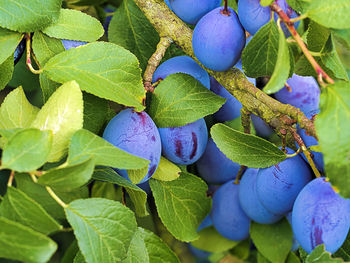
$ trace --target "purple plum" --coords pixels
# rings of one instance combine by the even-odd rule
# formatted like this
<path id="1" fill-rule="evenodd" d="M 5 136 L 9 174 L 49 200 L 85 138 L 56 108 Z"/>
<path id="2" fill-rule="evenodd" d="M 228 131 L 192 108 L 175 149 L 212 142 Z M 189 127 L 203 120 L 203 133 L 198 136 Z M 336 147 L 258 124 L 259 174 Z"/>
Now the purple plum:
<path id="1" fill-rule="evenodd" d="M 273 129 L 269 126 L 259 117 L 254 114 L 251 114 L 251 119 L 252 121 L 257 135 L 263 138 L 268 138 L 274 133 Z"/>
<path id="2" fill-rule="evenodd" d="M 161 157 L 161 139 L 157 128 L 150 116 L 145 112 L 137 112 L 132 109 L 125 109 L 116 115 L 108 124 L 103 133 L 103 138 L 115 146 L 133 155 L 146 159 L 150 161 L 148 172 L 146 176 L 139 182 L 140 184 L 146 182 L 153 175 L 157 168 Z M 129 179 L 128 174 L 126 170 L 117 169 L 117 172 L 125 178 Z"/>
<path id="3" fill-rule="evenodd" d="M 293 235 L 293 242 L 291 250 L 292 251 L 294 252 L 295 251 L 299 248 L 299 244 L 295 237 L 294 233 Z M 293 211 L 289 212 L 286 216 L 287 219 L 291 226 L 292 226 L 292 212 Z"/>
<path id="4" fill-rule="evenodd" d="M 24 52 L 26 44 L 26 42 L 25 38 L 23 38 L 18 45 L 15 50 L 14 55 L 14 64 L 16 65 L 22 56 Z"/>
<path id="5" fill-rule="evenodd" d="M 77 41 L 71 40 L 61 39 L 63 45 L 65 49 L 65 50 L 69 50 L 69 49 L 81 46 L 87 44 L 88 42 Z"/>

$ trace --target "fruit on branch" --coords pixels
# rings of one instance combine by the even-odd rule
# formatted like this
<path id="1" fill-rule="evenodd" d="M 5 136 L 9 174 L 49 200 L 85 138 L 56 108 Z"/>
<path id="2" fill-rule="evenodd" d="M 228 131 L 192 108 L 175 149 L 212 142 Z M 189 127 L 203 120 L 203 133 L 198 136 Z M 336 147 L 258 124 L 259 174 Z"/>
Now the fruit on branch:
<path id="1" fill-rule="evenodd" d="M 77 41 L 71 40 L 61 39 L 63 45 L 65 49 L 65 50 L 69 50 L 69 49 L 81 46 L 87 44 L 88 42 Z"/>
<path id="2" fill-rule="evenodd" d="M 260 169 L 257 176 L 256 187 L 257 194 L 263 206 L 272 213 L 277 214 L 284 215 L 292 209 L 295 199 L 304 186 L 311 180 L 312 174 L 311 170 L 305 161 L 298 155 L 296 155 L 268 168 Z M 288 155 L 295 153 L 292 149 L 286 148 Z"/>
<path id="3" fill-rule="evenodd" d="M 291 89 L 290 91 L 286 86 L 276 93 L 274 95 L 277 100 L 283 103 L 292 105 L 293 106 L 299 108 L 305 113 L 315 110 L 319 108 L 320 91 L 317 81 L 312 77 L 306 77 L 293 74 L 293 76 L 287 80 L 287 84 Z"/>
<path id="4" fill-rule="evenodd" d="M 260 5 L 260 0 L 239 0 L 238 2 L 238 6 L 237 13 L 240 21 L 245 30 L 249 32 L 249 33 L 253 35 L 264 25 L 270 21 L 271 17 L 271 10 L 269 7 L 265 7 Z"/>
<path id="5" fill-rule="evenodd" d="M 256 188 L 256 182 L 259 169 L 249 168 L 244 172 L 241 180 L 239 190 L 239 201 L 242 208 L 246 215 L 252 220 L 258 223 L 263 224 L 272 224 L 280 220 L 284 215 L 277 215 L 270 212 L 262 205 L 257 195 Z"/>
<path id="6" fill-rule="evenodd" d="M 162 146 L 162 154 L 168 159 L 176 164 L 185 165 L 193 164 L 195 162 L 202 156 L 206 147 L 208 139 L 208 133 L 206 124 L 203 118 L 192 123 L 179 127 L 175 127 L 159 128 L 159 132 L 161 140 Z"/>
<path id="7" fill-rule="evenodd" d="M 239 21 L 239 20 L 234 10 L 230 8 L 226 12 L 222 6 L 213 10 L 201 18 L 197 24 L 193 32 L 192 43 L 194 53 L 198 60 L 206 67 L 212 70 L 219 71 L 226 71 L 235 65 L 239 60 L 245 44 L 245 32 Z"/>
<path id="8" fill-rule="evenodd" d="M 200 66 L 190 57 L 186 56 L 178 56 L 167 60 L 160 65 L 156 70 L 153 75 L 153 82 L 163 79 L 165 79 L 168 75 L 176 73 L 185 73 L 190 75 L 199 81 L 203 85 L 208 89 L 210 88 L 210 81 L 208 73 Z"/>
<path id="9" fill-rule="evenodd" d="M 249 235 L 250 220 L 242 209 L 240 205 L 238 194 L 240 185 L 236 184 L 232 181 L 229 181 L 221 186 L 218 190 L 214 193 L 212 203 L 212 209 L 210 215 L 214 226 L 219 233 L 223 236 L 229 239 L 233 240 L 238 241 L 246 239 Z"/>
<path id="10" fill-rule="evenodd" d="M 154 173 L 158 166 L 161 155 L 161 142 L 158 130 L 152 119 L 150 117 L 146 112 L 137 112 L 131 109 L 125 109 L 116 115 L 108 124 L 103 133 L 103 138 L 115 146 L 133 155 L 146 159 L 150 161 L 149 168 L 147 174 L 139 183 L 146 182 Z M 127 170 L 117 169 L 117 172 L 125 178 L 129 179 Z"/>
<path id="11" fill-rule="evenodd" d="M 14 64 L 16 65 L 22 56 L 24 52 L 26 44 L 26 42 L 25 38 L 23 38 L 18 45 L 15 50 L 14 55 Z"/>
<path id="12" fill-rule="evenodd" d="M 326 251 L 332 253 L 339 249 L 345 240 L 349 230 L 349 209 L 350 207 L 349 200 L 343 198 L 333 190 L 331 184 L 321 177 L 315 179 L 305 186 L 300 193 L 297 198 L 294 205 L 292 215 L 292 225 L 293 231 L 297 240 L 305 251 L 309 253 L 317 246 L 324 243 Z"/>
<path id="13" fill-rule="evenodd" d="M 299 248 L 299 244 L 295 237 L 294 233 L 293 235 L 293 241 L 291 251 L 293 251 L 293 252 L 297 250 Z M 286 215 L 286 217 L 292 227 L 292 211 L 290 212 Z"/>
<path id="14" fill-rule="evenodd" d="M 169 2 L 173 12 L 182 20 L 187 23 L 193 25 L 195 25 L 200 19 L 202 17 L 209 12 L 214 9 L 220 6 L 221 2 L 221 0 L 169 0 Z"/>
<path id="15" fill-rule="evenodd" d="M 254 114 L 251 114 L 251 119 L 255 129 L 257 135 L 263 138 L 268 138 L 274 133 L 273 129 L 269 126 L 259 117 Z"/>
<path id="16" fill-rule="evenodd" d="M 235 179 L 236 176 L 240 168 L 239 164 L 232 161 L 225 156 L 219 149 L 211 137 L 208 141 L 207 146 L 203 154 L 196 164 L 199 174 L 207 183 L 212 184 L 222 184 L 228 181 Z"/>
<path id="17" fill-rule="evenodd" d="M 287 15 L 290 19 L 298 17 L 298 14 L 287 4 L 286 0 L 276 0 L 276 2 Z M 286 25 L 282 22 L 281 23 L 281 27 L 285 35 L 285 37 L 289 37 L 291 34 Z M 294 27 L 297 28 L 299 27 L 300 21 L 298 21 L 294 23 Z M 275 21 L 277 21 L 279 16 L 278 15 L 277 13 L 274 13 L 274 17 Z"/>

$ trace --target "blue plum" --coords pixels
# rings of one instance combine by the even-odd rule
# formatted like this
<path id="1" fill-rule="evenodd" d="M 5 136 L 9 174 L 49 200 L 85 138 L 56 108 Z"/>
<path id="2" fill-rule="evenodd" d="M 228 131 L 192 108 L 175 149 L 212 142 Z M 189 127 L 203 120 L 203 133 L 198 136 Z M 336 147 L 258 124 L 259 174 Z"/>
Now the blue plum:
<path id="1" fill-rule="evenodd" d="M 26 42 L 25 38 L 23 38 L 18 45 L 15 50 L 14 55 L 14 64 L 17 64 L 20 59 L 22 56 L 23 55 L 26 43 Z"/>
<path id="2" fill-rule="evenodd" d="M 227 14 L 222 6 L 213 10 L 204 16 L 202 18 L 195 27 L 192 39 L 192 45 L 194 53 L 198 60 L 206 67 L 212 70 L 219 71 L 226 71 L 235 65 L 239 60 L 246 41 L 245 32 L 239 21 L 238 17 L 233 9 L 229 8 Z"/>
<path id="3" fill-rule="evenodd" d="M 106 34 L 107 38 L 108 36 L 108 28 L 114 12 L 116 11 L 116 8 L 113 6 L 108 5 L 108 6 L 104 8 L 105 14 L 106 12 L 106 17 L 103 24 L 104 30 Z"/>
<path id="4" fill-rule="evenodd" d="M 298 14 L 287 4 L 286 0 L 276 0 L 276 2 L 281 8 L 288 16 L 290 18 L 294 18 L 298 17 Z M 283 31 L 286 37 L 288 37 L 291 35 L 290 32 L 284 23 L 282 21 L 281 26 Z M 299 27 L 300 21 L 298 21 L 294 23 L 294 27 L 297 28 Z M 278 18 L 278 15 L 275 13 L 274 14 L 274 18 L 276 22 Z"/>
<path id="5" fill-rule="evenodd" d="M 161 155 L 161 139 L 157 128 L 153 121 L 146 112 L 136 112 L 131 109 L 125 109 L 115 116 L 108 124 L 103 133 L 103 138 L 115 146 L 133 155 L 146 159 L 150 161 L 148 172 L 147 175 L 138 183 L 145 183 L 153 175 L 158 166 Z M 129 180 L 128 174 L 126 170 L 117 169 L 118 173 Z"/>
<path id="6" fill-rule="evenodd" d="M 210 215 L 214 226 L 219 233 L 223 236 L 234 241 L 238 241 L 246 239 L 249 235 L 250 219 L 241 208 L 239 200 L 239 184 L 234 184 L 234 181 L 229 181 L 221 186 L 218 190 L 214 193 L 212 201 L 212 209 Z"/>
<path id="7" fill-rule="evenodd" d="M 221 184 L 225 183 L 230 180 L 235 179 L 236 176 L 241 166 L 237 163 L 235 163 L 226 157 L 219 149 L 211 137 L 208 141 L 207 146 L 201 158 L 197 161 L 196 165 L 200 176 L 209 184 Z"/>
<path id="8" fill-rule="evenodd" d="M 294 233 L 293 235 L 293 241 L 291 251 L 293 251 L 293 252 L 297 250 L 299 248 L 299 244 L 295 237 Z M 287 220 L 289 221 L 290 225 L 292 225 L 292 211 L 290 212 L 286 215 Z"/>
<path id="9" fill-rule="evenodd" d="M 65 49 L 65 50 L 69 50 L 69 49 L 81 46 L 87 44 L 88 42 L 77 41 L 71 40 L 61 39 L 63 45 Z"/>
<path id="10" fill-rule="evenodd" d="M 197 230 L 199 233 L 199 231 L 208 227 L 212 226 L 212 221 L 210 217 L 210 215 L 207 215 L 201 223 Z"/>
<path id="11" fill-rule="evenodd" d="M 167 5 L 172 12 L 173 10 L 170 4 L 169 0 L 164 0 Z"/>
<path id="12" fill-rule="evenodd" d="M 159 128 L 159 132 L 161 140 L 162 146 L 162 154 L 168 159 L 176 164 L 185 165 L 193 164 L 195 162 L 202 156 L 206 147 L 208 139 L 208 133 L 206 124 L 203 118 L 194 122 L 181 127 L 177 127 Z"/>
<path id="13" fill-rule="evenodd" d="M 149 181 L 147 181 L 140 184 L 137 184 L 137 186 L 147 193 L 148 196 L 151 192 L 152 192 L 149 184 Z"/>
<path id="14" fill-rule="evenodd" d="M 251 119 L 252 121 L 257 135 L 264 138 L 268 138 L 274 133 L 273 129 L 269 126 L 259 117 L 254 114 L 251 114 Z"/>
<path id="15" fill-rule="evenodd" d="M 326 251 L 332 253 L 339 249 L 345 240 L 349 230 L 349 200 L 344 199 L 334 191 L 330 183 L 321 177 L 322 178 L 317 178 L 305 186 L 298 196 L 295 202 L 292 213 L 292 226 L 295 237 L 305 251 L 309 253 L 317 246 L 324 243 Z"/>
<path id="16" fill-rule="evenodd" d="M 168 75 L 176 73 L 185 73 L 190 75 L 199 81 L 204 86 L 209 89 L 210 87 L 210 81 L 208 73 L 191 58 L 187 56 L 178 56 L 167 60 L 160 65 L 156 70 L 153 75 L 153 83 L 161 79 L 165 79 Z"/>
<path id="17" fill-rule="evenodd" d="M 256 183 L 256 189 L 258 197 L 265 208 L 272 213 L 283 215 L 292 210 L 295 199 L 304 186 L 312 179 L 312 173 L 307 163 L 298 155 L 287 159 L 273 166 L 259 170 Z M 294 154 L 293 150 L 286 148 L 288 154 Z"/>
<path id="18" fill-rule="evenodd" d="M 275 98 L 282 103 L 289 104 L 296 107 L 301 109 L 305 113 L 315 110 L 319 108 L 320 90 L 318 85 L 316 81 L 313 77 L 309 77 L 299 76 L 293 73 L 293 76 L 287 80 L 287 84 L 291 87 L 291 91 L 288 90 L 287 87 L 282 88 L 281 90 L 274 94 Z"/>
<path id="19" fill-rule="evenodd" d="M 195 25 L 203 16 L 212 10 L 220 6 L 221 2 L 221 0 L 169 0 L 169 2 L 171 6 L 173 11 L 180 19 L 189 24 Z"/>
<path id="20" fill-rule="evenodd" d="M 212 253 L 207 251 L 202 250 L 195 247 L 190 244 L 188 244 L 189 249 L 192 254 L 195 258 L 203 260 L 203 259 L 207 259 Z"/>
<path id="21" fill-rule="evenodd" d="M 261 203 L 257 195 L 256 188 L 256 184 L 257 176 L 259 169 L 248 168 L 244 173 L 240 183 L 239 192 L 239 198 L 240 204 L 243 210 L 250 219 L 258 223 L 263 224 L 272 224 L 280 220 L 284 215 L 276 215 L 268 211 Z"/>
<path id="22" fill-rule="evenodd" d="M 264 25 L 270 21 L 271 17 L 271 9 L 268 7 L 264 7 L 260 5 L 260 0 L 239 0 L 238 3 L 238 7 L 237 11 L 239 19 L 242 25 L 245 29 L 247 31 L 251 34 L 253 35 Z"/>

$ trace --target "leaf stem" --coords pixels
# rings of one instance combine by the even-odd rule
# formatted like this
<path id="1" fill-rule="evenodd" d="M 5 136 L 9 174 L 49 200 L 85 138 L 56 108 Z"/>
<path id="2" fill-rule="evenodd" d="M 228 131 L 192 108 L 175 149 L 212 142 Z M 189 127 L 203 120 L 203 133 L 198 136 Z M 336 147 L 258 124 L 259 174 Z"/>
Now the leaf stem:
<path id="1" fill-rule="evenodd" d="M 296 22 L 304 19 L 308 17 L 306 16 L 308 15 L 304 14 L 302 15 L 301 15 L 297 17 L 290 19 L 291 22 L 294 23 Z"/>
<path id="2" fill-rule="evenodd" d="M 31 44 L 31 38 L 30 33 L 26 33 L 25 37 L 26 39 L 26 64 L 29 70 L 34 74 L 41 74 L 43 71 L 38 64 L 39 68 L 38 70 L 34 69 L 34 68 L 31 61 L 31 51 L 32 53 Z"/>
<path id="3" fill-rule="evenodd" d="M 61 207 L 66 208 L 69 206 L 61 200 L 49 186 L 47 186 L 45 187 L 48 192 L 50 195 Z"/>
<path id="4" fill-rule="evenodd" d="M 13 181 L 15 173 L 15 172 L 16 171 L 12 170 L 11 171 L 8 182 L 7 186 L 10 187 L 12 186 Z"/>
<path id="5" fill-rule="evenodd" d="M 288 155 L 287 153 L 286 156 L 287 158 L 291 158 L 294 157 L 300 153 L 301 149 L 301 147 L 299 147 L 297 151 L 293 154 Z"/>

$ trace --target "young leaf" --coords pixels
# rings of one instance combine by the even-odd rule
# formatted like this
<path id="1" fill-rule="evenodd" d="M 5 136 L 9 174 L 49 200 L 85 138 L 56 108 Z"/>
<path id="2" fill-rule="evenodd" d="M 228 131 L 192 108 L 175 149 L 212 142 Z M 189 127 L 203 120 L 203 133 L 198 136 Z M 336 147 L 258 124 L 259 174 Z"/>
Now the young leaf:
<path id="1" fill-rule="evenodd" d="M 105 182 L 113 183 L 125 188 L 125 189 L 129 195 L 135 207 L 136 214 L 141 217 L 149 215 L 148 214 L 148 212 L 146 208 L 147 196 L 147 195 L 143 190 L 118 174 L 113 170 L 113 169 L 105 167 L 107 168 L 96 168 L 94 173 L 93 175 L 93 179 Z"/>
<path id="2" fill-rule="evenodd" d="M 242 55 L 242 64 L 245 74 L 250 77 L 271 76 L 274 71 L 277 58 L 278 49 L 279 43 L 279 34 L 278 29 L 274 21 L 271 21 L 265 25 L 256 33 L 248 44 L 244 49 Z"/>
<path id="3" fill-rule="evenodd" d="M 176 179 L 180 176 L 180 172 L 181 172 L 180 168 L 162 156 L 159 163 L 158 167 L 152 178 L 155 179 L 163 181 L 172 181 Z"/>
<path id="4" fill-rule="evenodd" d="M 56 90 L 57 88 L 61 86 L 62 85 L 49 79 L 45 73 L 41 73 L 39 77 L 39 81 L 43 96 L 43 101 L 45 104 L 50 97 Z"/>
<path id="5" fill-rule="evenodd" d="M 173 127 L 184 126 L 219 110 L 221 106 L 225 103 L 225 99 L 216 95 L 204 87 L 201 83 L 191 76 L 183 73 L 177 73 L 169 76 L 160 83 L 156 88 L 153 94 L 150 107 L 149 113 L 152 118 L 158 127 Z"/>
<path id="6" fill-rule="evenodd" d="M 13 60 L 14 62 L 14 57 L 15 56 L 11 55 L 1 64 L 0 65 L 0 90 L 4 89 L 9 82 L 12 78 L 12 76 L 14 69 L 14 65 Z"/>
<path id="7" fill-rule="evenodd" d="M 250 234 L 253 241 L 259 252 L 265 257 L 272 262 L 283 263 L 287 257 L 290 250 L 291 250 L 292 246 L 293 233 L 291 227 L 289 223 L 286 219 L 282 219 L 282 220 L 274 224 L 269 225 L 265 224 L 259 224 L 252 221 L 250 228 Z"/>
<path id="8" fill-rule="evenodd" d="M 0 26 L 6 28 L 16 31 L 23 32 L 31 32 L 38 31 L 46 27 L 57 20 L 59 16 L 62 0 L 31 1 L 13 0 L 10 1 L 6 0 L 0 0 Z M 20 19 L 15 19 L 19 16 L 20 14 Z"/>
<path id="9" fill-rule="evenodd" d="M 272 143 L 261 138 L 253 135 L 243 133 L 233 129 L 223 124 L 215 124 L 211 129 L 211 135 L 215 143 L 218 147 L 227 157 L 233 161 L 246 166 L 254 168 L 264 168 L 269 167 L 283 161 L 287 156 Z"/>
<path id="10" fill-rule="evenodd" d="M 69 147 L 69 152 L 68 161 L 71 161 L 75 159 L 86 155 L 93 156 L 96 165 L 110 166 L 110 167 L 122 169 L 136 169 L 146 167 L 148 168 L 149 161 L 130 154 L 116 147 L 108 142 L 102 138 L 84 129 L 78 131 L 72 136 L 71 141 Z"/>
<path id="11" fill-rule="evenodd" d="M 149 59 L 154 52 L 159 41 L 159 37 L 156 31 L 140 9 L 136 5 L 133 0 L 125 0 L 116 11 L 110 23 L 108 30 L 108 35 L 109 41 L 121 46 L 135 54 L 139 61 L 141 69 L 145 70 Z"/>
<path id="12" fill-rule="evenodd" d="M 40 233 L 35 231 L 28 227 L 18 223 L 14 222 L 0 216 L 0 233 L 1 237 L 0 242 L 0 257 L 10 259 L 22 261 L 30 263 L 44 263 L 48 261 L 57 249 L 57 244 L 51 240 L 51 239 Z"/>
<path id="13" fill-rule="evenodd" d="M 55 92 L 49 99 L 36 116 L 36 118 L 32 124 L 32 127 L 38 128 L 42 130 L 53 130 L 53 144 L 48 161 L 52 162 L 61 160 L 60 159 L 65 155 L 69 141 L 74 132 L 82 128 L 83 124 L 83 104 L 82 93 L 78 85 L 75 81 L 71 81 L 64 84 L 59 88 Z"/>
<path id="14" fill-rule="evenodd" d="M 84 121 L 83 128 L 88 130 L 96 134 L 98 134 L 105 122 L 107 118 L 106 113 L 109 110 L 108 105 L 108 101 L 87 93 L 83 93 L 84 107 Z"/>
<path id="15" fill-rule="evenodd" d="M 278 29 L 279 33 L 279 41 L 277 59 L 273 73 L 270 79 L 267 84 L 264 88 L 263 91 L 268 94 L 274 93 L 278 91 L 283 88 L 285 83 L 289 76 L 290 70 L 290 59 L 289 50 L 282 27 Z"/>
<path id="16" fill-rule="evenodd" d="M 350 164 L 348 160 L 350 157 L 350 132 L 348 128 L 348 124 L 350 121 L 350 96 L 349 92 L 350 86 L 349 82 L 340 81 L 323 89 L 320 98 L 320 112 L 317 117 L 315 123 L 320 145 L 324 156 L 325 165 L 327 177 L 329 177 L 333 186 L 337 187 L 342 195 L 348 199 L 350 196 L 350 190 L 348 186 L 350 182 Z M 343 176 L 339 176 L 340 173 Z"/>
<path id="17" fill-rule="evenodd" d="M 37 129 L 30 128 L 19 131 L 12 136 L 5 146 L 3 151 L 2 158 L 2 167 L 20 172 L 27 172 L 36 170 L 40 167 L 47 161 L 49 154 L 51 150 L 52 142 L 52 133 L 49 131 L 41 131 Z"/>
<path id="18" fill-rule="evenodd" d="M 330 0 L 323 0 L 319 1 L 310 1 L 310 5 L 309 3 L 306 14 L 309 18 L 326 27 L 331 28 L 341 29 L 350 28 L 350 18 L 348 15 L 350 11 L 350 2 L 347 0 L 336 0 L 338 1 Z"/>
<path id="19" fill-rule="evenodd" d="M 206 195 L 207 187 L 206 183 L 196 176 L 186 173 L 181 173 L 180 177 L 174 181 L 166 182 L 150 179 L 150 185 L 155 201 L 159 216 L 165 226 L 174 237 L 181 241 L 190 242 L 199 238 L 197 231 L 197 229 L 200 223 L 209 212 L 210 208 L 210 200 Z"/>
<path id="20" fill-rule="evenodd" d="M 320 263 L 324 262 L 331 263 L 329 262 L 338 263 L 344 262 L 342 259 L 338 258 L 332 258 L 330 253 L 326 251 L 325 252 L 325 248 L 324 244 L 317 246 L 306 258 L 305 263 Z"/>
<path id="21" fill-rule="evenodd" d="M 131 53 L 123 48 L 112 43 L 102 42 L 97 42 L 85 45 L 78 48 L 74 48 L 59 54 L 49 60 L 45 65 L 43 69 L 47 76 L 54 81 L 62 83 L 75 79 L 79 84 L 81 89 L 102 98 L 108 99 L 127 106 L 135 107 L 139 111 L 144 109 L 142 102 L 145 97 L 145 91 L 142 82 L 141 74 L 136 57 Z"/>
<path id="22" fill-rule="evenodd" d="M 140 227 L 135 232 L 130 244 L 127 254 L 127 258 L 122 261 L 122 263 L 136 263 L 140 262 L 145 263 L 150 263 L 150 261 L 148 253 L 145 242 L 140 231 L 142 231 Z"/>
<path id="23" fill-rule="evenodd" d="M 202 250 L 215 253 L 218 252 L 223 252 L 233 248 L 234 247 L 239 244 L 239 241 L 233 241 L 226 238 L 219 234 L 213 226 L 210 226 L 199 231 L 199 239 L 195 240 L 191 244 L 195 247 Z"/>
<path id="24" fill-rule="evenodd" d="M 274 2 L 274 0 L 261 0 L 260 3 L 261 6 L 268 6 Z"/>
<path id="25" fill-rule="evenodd" d="M 1 49 L 0 56 L 0 64 L 1 64 L 11 56 L 14 52 L 20 41 L 22 37 L 22 34 L 2 28 L 0 26 L 0 51 Z"/>
<path id="26" fill-rule="evenodd" d="M 35 118 L 39 110 L 38 108 L 30 104 L 25 95 L 21 86 L 8 94 L 5 99 L 1 105 L 0 110 L 0 128 L 3 129 L 26 128 L 30 126 L 32 122 Z"/>
<path id="27" fill-rule="evenodd" d="M 13 187 L 8 187 L 7 192 L 2 201 L 0 205 L 0 216 L 4 217 L 10 220 L 15 221 L 31 228 L 46 235 L 60 230 L 63 227 L 57 223 L 42 207 L 41 205 L 20 190 Z"/>
<path id="28" fill-rule="evenodd" d="M 104 34 L 104 30 L 100 22 L 95 18 L 77 10 L 69 9 L 61 9 L 59 17 L 57 21 L 53 24 L 49 26 L 41 31 L 51 37 L 61 39 L 67 39 L 71 40 L 92 42 L 97 40 Z"/>
<path id="29" fill-rule="evenodd" d="M 77 161 L 72 164 L 71 165 L 68 161 L 68 165 L 56 168 L 49 170 L 38 178 L 38 183 L 43 185 L 52 187 L 61 191 L 70 191 L 78 188 L 86 184 L 91 178 L 95 166 L 94 159 L 88 156 L 84 156 L 84 157 Z"/>
<path id="30" fill-rule="evenodd" d="M 89 198 L 91 199 L 73 201 L 65 210 L 67 218 L 73 229 L 78 241 L 79 247 L 81 251 L 88 263 L 112 263 L 120 261 L 126 257 L 128 248 L 135 231 L 137 230 L 137 226 L 135 218 L 131 210 L 121 204 L 121 203 L 105 199 L 97 198 Z"/>

